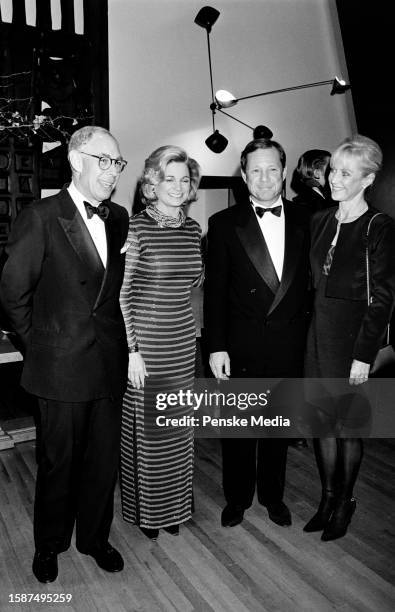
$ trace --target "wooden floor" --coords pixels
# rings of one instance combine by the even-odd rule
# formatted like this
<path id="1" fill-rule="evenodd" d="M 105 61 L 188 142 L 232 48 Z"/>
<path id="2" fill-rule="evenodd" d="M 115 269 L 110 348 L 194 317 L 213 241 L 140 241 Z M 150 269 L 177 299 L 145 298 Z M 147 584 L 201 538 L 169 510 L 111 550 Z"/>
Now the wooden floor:
<path id="1" fill-rule="evenodd" d="M 118 490 L 116 500 L 116 512 L 110 541 L 122 552 L 126 567 L 120 574 L 108 574 L 98 569 L 92 559 L 77 553 L 74 547 L 59 557 L 59 579 L 50 585 L 40 585 L 31 574 L 32 542 L 32 512 L 35 470 L 34 442 L 27 442 L 0 453 L 0 611 L 50 610 L 132 612 L 180 611 L 251 612 L 323 612 L 329 610 L 365 612 L 395 611 L 394 531 L 395 517 L 395 442 L 369 440 L 356 493 L 358 508 L 346 538 L 330 543 L 320 543 L 319 534 L 304 534 L 301 528 L 314 512 L 318 499 L 318 485 L 311 445 L 305 450 L 289 449 L 286 500 L 294 514 L 291 528 L 280 528 L 268 520 L 265 509 L 256 504 L 247 512 L 242 525 L 229 529 L 221 529 L 219 519 L 223 501 L 220 485 L 220 457 L 218 440 L 199 440 L 196 445 L 195 512 L 193 520 L 183 526 L 179 538 L 162 532 L 157 543 L 151 543 L 135 527 L 122 522 Z M 72 594 L 71 604 L 9 604 L 11 594 Z"/>

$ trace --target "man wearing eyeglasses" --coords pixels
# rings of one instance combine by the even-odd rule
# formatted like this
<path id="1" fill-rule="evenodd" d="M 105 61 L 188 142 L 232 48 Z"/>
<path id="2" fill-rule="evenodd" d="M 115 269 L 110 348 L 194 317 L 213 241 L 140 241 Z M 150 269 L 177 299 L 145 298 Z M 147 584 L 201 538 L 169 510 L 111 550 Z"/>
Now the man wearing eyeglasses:
<path id="1" fill-rule="evenodd" d="M 58 573 L 57 555 L 70 547 L 73 528 L 76 523 L 76 547 L 80 552 L 91 556 L 102 569 L 111 572 L 123 570 L 123 558 L 108 542 L 113 513 L 113 498 L 117 472 L 120 442 L 121 400 L 127 381 L 128 352 L 124 324 L 119 305 L 119 295 L 124 269 L 124 256 L 121 252 L 128 231 L 128 214 L 126 209 L 110 201 L 110 197 L 127 162 L 123 160 L 116 139 L 104 128 L 88 126 L 73 133 L 69 145 L 69 161 L 72 172 L 72 182 L 56 194 L 25 207 L 16 220 L 11 233 L 0 287 L 1 303 L 22 346 L 24 364 L 21 385 L 38 398 L 40 415 L 39 456 L 34 513 L 34 536 L 36 550 L 32 570 L 39 582 L 54 582 Z"/>

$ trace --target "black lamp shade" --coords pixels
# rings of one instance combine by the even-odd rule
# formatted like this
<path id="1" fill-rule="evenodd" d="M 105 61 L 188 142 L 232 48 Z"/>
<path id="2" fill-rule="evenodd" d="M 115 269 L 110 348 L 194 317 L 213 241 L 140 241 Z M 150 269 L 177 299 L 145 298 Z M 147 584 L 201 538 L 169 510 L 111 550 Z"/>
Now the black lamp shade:
<path id="1" fill-rule="evenodd" d="M 259 125 L 254 128 L 253 133 L 253 138 L 256 139 L 271 139 L 273 135 L 273 133 L 267 126 L 261 125 Z"/>
<path id="2" fill-rule="evenodd" d="M 332 85 L 331 95 L 341 94 L 345 92 L 346 90 L 350 89 L 351 86 L 343 80 L 338 78 L 337 76 L 333 81 L 333 87 Z"/>
<path id="3" fill-rule="evenodd" d="M 199 11 L 195 18 L 194 22 L 205 29 L 210 32 L 212 27 L 218 18 L 221 13 L 213 7 L 205 6 Z"/>
<path id="4" fill-rule="evenodd" d="M 222 153 L 225 149 L 228 143 L 228 141 L 224 136 L 220 134 L 218 130 L 214 130 L 216 131 L 208 137 L 205 141 L 205 143 L 210 150 L 215 153 Z"/>

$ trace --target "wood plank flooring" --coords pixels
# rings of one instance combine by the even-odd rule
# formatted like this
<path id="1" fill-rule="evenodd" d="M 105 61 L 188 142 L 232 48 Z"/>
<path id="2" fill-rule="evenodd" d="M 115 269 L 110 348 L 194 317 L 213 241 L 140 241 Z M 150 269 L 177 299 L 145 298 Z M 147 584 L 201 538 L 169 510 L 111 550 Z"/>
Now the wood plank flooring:
<path id="1" fill-rule="evenodd" d="M 110 540 L 121 552 L 125 560 L 125 570 L 118 574 L 108 574 L 98 569 L 91 558 L 77 553 L 74 547 L 59 557 L 59 579 L 50 585 L 40 585 L 31 573 L 32 549 L 32 516 L 36 465 L 34 442 L 25 442 L 0 453 L 0 611 L 31 612 L 50 610 L 77 612 L 105 611 L 116 612 L 325 612 L 331 610 L 346 612 L 392 612 L 395 608 L 395 557 L 394 553 L 395 495 L 395 442 L 391 440 L 371 440 L 366 442 L 366 451 L 356 492 L 358 507 L 347 537 L 331 543 L 321 543 L 319 534 L 304 534 L 301 528 L 315 511 L 319 496 L 319 486 L 312 449 L 289 449 L 286 498 L 294 516 L 291 528 L 279 528 L 268 520 L 266 510 L 255 502 L 241 525 L 231 529 L 222 529 L 219 521 L 223 500 L 220 484 L 221 478 L 219 440 L 196 441 L 195 501 L 196 507 L 193 520 L 182 526 L 179 537 L 162 532 L 157 543 L 150 542 L 135 528 L 121 519 L 119 489 L 116 495 L 116 512 Z M 17 593 L 48 594 L 72 594 L 71 603 L 10 603 L 10 596 Z"/>

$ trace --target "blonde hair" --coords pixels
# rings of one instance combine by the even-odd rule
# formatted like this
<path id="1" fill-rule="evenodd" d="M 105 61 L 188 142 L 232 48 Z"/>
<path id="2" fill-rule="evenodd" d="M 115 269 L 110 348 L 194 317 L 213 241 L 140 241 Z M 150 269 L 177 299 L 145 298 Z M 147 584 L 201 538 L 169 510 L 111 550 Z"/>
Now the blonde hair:
<path id="1" fill-rule="evenodd" d="M 362 168 L 363 175 L 366 176 L 372 173 L 375 175 L 379 172 L 382 166 L 383 155 L 380 147 L 376 142 L 369 138 L 358 134 L 352 136 L 345 139 L 332 154 L 332 158 L 344 155 L 358 158 Z"/>
<path id="2" fill-rule="evenodd" d="M 201 176 L 200 166 L 194 159 L 189 157 L 185 150 L 177 146 L 171 145 L 166 145 L 154 150 L 145 161 L 145 166 L 140 181 L 140 186 L 141 198 L 144 204 L 147 205 L 157 200 L 157 198 L 151 187 L 158 184 L 164 180 L 167 165 L 172 162 L 178 162 L 185 163 L 189 169 L 190 181 L 190 189 L 186 203 L 189 203 L 197 199 L 197 192 Z"/>

